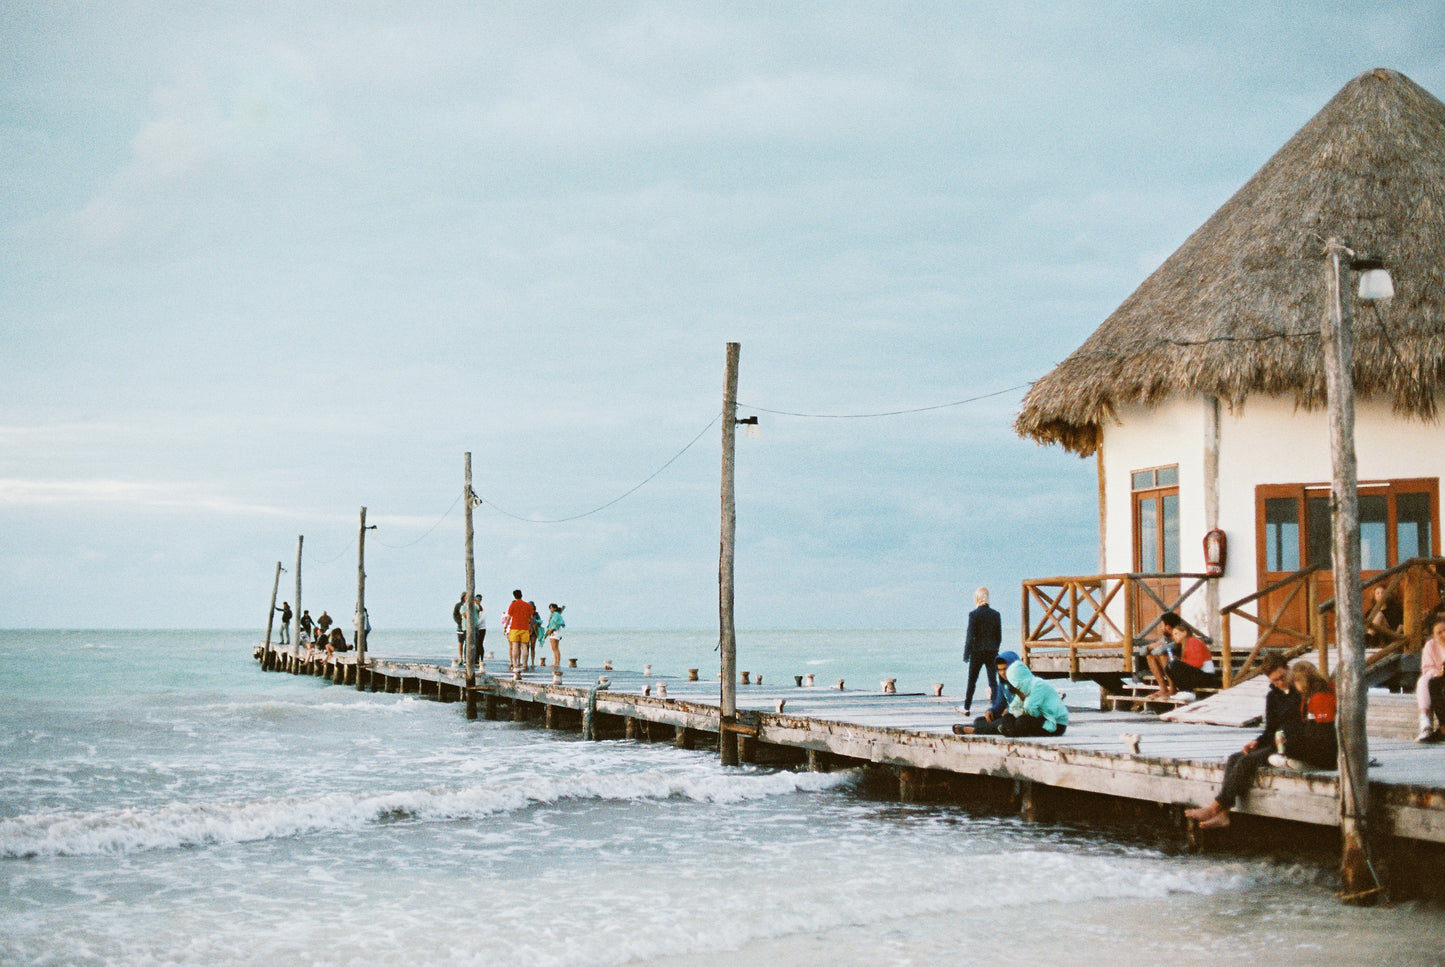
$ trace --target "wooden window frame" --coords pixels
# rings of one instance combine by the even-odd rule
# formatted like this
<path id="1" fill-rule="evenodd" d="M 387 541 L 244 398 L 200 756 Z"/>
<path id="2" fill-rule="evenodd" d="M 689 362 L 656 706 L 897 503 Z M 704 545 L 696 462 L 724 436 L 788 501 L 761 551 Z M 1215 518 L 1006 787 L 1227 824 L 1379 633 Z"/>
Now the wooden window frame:
<path id="1" fill-rule="evenodd" d="M 1308 566 L 1312 549 L 1309 542 L 1308 497 L 1329 496 L 1330 486 L 1327 482 L 1305 484 L 1260 484 L 1255 489 L 1257 583 L 1262 587 L 1266 582 L 1266 575 L 1285 573 L 1267 570 L 1268 552 L 1268 535 L 1265 510 L 1267 500 L 1288 497 L 1297 500 L 1298 558 L 1301 567 Z M 1359 495 L 1386 495 L 1386 569 L 1399 563 L 1397 497 L 1402 494 L 1425 493 L 1429 501 L 1431 556 L 1440 556 L 1441 529 L 1440 524 L 1441 515 L 1439 478 L 1403 478 L 1361 481 L 1358 485 Z M 1378 569 L 1368 569 L 1365 574 L 1378 573 Z M 1405 556 L 1405 560 L 1418 555 L 1413 552 Z"/>

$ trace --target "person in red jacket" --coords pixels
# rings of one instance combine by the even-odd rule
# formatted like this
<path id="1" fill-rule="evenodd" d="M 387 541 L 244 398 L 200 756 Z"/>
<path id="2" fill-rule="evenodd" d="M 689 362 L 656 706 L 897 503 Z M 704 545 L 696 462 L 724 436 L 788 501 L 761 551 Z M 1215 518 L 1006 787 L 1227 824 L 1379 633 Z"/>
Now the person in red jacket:
<path id="1" fill-rule="evenodd" d="M 1197 637 L 1191 634 L 1187 625 L 1181 621 L 1169 628 L 1169 635 L 1179 655 L 1169 661 L 1165 669 L 1167 695 L 1182 691 L 1194 692 L 1201 688 L 1219 688 L 1221 683 L 1220 677 L 1216 674 L 1212 655 L 1207 646 Z"/>
<path id="2" fill-rule="evenodd" d="M 1301 721 L 1283 727 L 1282 731 L 1285 737 L 1283 755 L 1270 757 L 1270 765 L 1296 767 L 1301 763 L 1321 768 L 1332 769 L 1338 766 L 1338 746 L 1335 722 L 1336 716 L 1336 694 L 1332 684 L 1310 661 L 1298 661 L 1291 666 L 1290 673 L 1295 689 L 1301 696 Z"/>

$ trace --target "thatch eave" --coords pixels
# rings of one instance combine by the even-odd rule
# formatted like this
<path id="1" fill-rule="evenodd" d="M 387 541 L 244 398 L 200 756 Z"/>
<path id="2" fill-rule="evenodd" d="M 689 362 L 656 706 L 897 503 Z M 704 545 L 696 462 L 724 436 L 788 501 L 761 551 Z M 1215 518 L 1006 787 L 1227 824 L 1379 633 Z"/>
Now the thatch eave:
<path id="1" fill-rule="evenodd" d="M 1380 308 L 1351 298 L 1355 322 L 1354 388 L 1361 397 L 1388 399 L 1398 413 L 1434 419 L 1437 395 L 1445 384 L 1445 105 L 1401 75 L 1380 69 L 1355 78 L 1106 319 L 1082 346 L 1029 389 L 1014 425 L 1016 432 L 1087 456 L 1097 448 L 1103 427 L 1124 404 L 1152 406 L 1175 396 L 1212 396 L 1237 406 L 1252 395 L 1291 396 L 1305 410 L 1324 405 L 1325 387 L 1318 332 L 1326 307 L 1325 237 L 1342 237 L 1360 251 L 1386 258 L 1395 278 L 1397 298 Z"/>

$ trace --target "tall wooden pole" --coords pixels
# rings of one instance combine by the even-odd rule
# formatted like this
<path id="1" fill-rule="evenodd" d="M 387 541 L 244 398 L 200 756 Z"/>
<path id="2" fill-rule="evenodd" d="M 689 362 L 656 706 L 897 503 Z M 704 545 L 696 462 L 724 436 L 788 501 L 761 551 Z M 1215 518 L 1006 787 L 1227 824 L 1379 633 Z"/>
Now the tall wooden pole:
<path id="1" fill-rule="evenodd" d="M 738 371 L 740 344 L 731 342 L 727 344 L 722 426 L 721 525 L 719 578 L 719 601 L 721 682 L 719 748 L 721 761 L 724 766 L 738 765 L 737 734 L 729 729 L 736 722 L 736 640 L 734 622 L 734 554 L 736 519 L 734 492 L 734 456 L 735 450 Z"/>
<path id="2" fill-rule="evenodd" d="M 475 584 L 473 502 L 471 452 L 467 451 L 464 460 L 465 550 L 465 587 L 466 599 L 463 603 L 465 626 L 465 669 L 466 719 L 473 722 L 478 717 L 476 689 L 476 634 L 474 601 Z"/>
<path id="3" fill-rule="evenodd" d="M 364 543 L 367 529 L 366 520 L 366 506 L 361 506 L 360 511 L 358 546 L 358 580 L 356 622 L 356 649 L 357 679 L 356 687 L 358 691 L 363 690 L 363 677 L 362 672 L 365 668 L 366 658 L 366 616 L 364 595 L 365 591 Z"/>
<path id="4" fill-rule="evenodd" d="M 299 639 L 300 621 L 302 613 L 302 579 L 301 575 L 302 551 L 304 536 L 298 535 L 295 572 L 295 606 L 293 616 L 295 623 L 291 640 L 293 648 L 299 645 Z"/>
<path id="5" fill-rule="evenodd" d="M 1360 573 L 1361 562 L 1352 373 L 1353 344 L 1347 260 L 1352 254 L 1339 238 L 1327 241 L 1327 310 L 1321 332 L 1325 366 L 1332 467 L 1332 558 L 1338 662 L 1335 670 L 1342 853 L 1342 900 L 1350 904 L 1375 900 L 1379 890 L 1370 859 L 1368 819 L 1368 746 L 1365 729 L 1366 705 L 1364 678 L 1363 616 Z"/>
<path id="6" fill-rule="evenodd" d="M 270 604 L 270 609 L 268 616 L 265 644 L 265 651 L 270 652 L 271 636 L 275 611 L 275 601 L 278 595 L 279 585 L 279 579 L 282 572 L 282 564 L 278 560 L 277 564 Z"/>

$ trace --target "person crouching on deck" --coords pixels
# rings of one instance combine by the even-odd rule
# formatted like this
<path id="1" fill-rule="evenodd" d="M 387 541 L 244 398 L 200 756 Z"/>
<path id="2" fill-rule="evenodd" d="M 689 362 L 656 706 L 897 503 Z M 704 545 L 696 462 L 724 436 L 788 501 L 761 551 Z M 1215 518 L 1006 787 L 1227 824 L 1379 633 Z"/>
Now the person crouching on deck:
<path id="1" fill-rule="evenodd" d="M 994 662 L 997 686 L 994 692 L 993 701 L 983 715 L 975 719 L 971 725 L 955 724 L 952 728 L 953 733 L 958 735 L 975 734 L 998 734 L 1006 715 L 1010 700 L 1014 694 L 1007 682 L 1007 669 L 1018 660 L 1018 655 L 1011 651 L 1004 651 L 997 655 Z"/>
<path id="2" fill-rule="evenodd" d="M 1008 666 L 1005 679 L 1015 694 L 1009 706 L 1008 714 L 1001 720 L 999 734 L 1009 737 L 1042 736 L 1062 736 L 1068 724 L 1068 710 L 1058 693 L 1051 684 L 1034 675 L 1022 661 L 1015 661 Z"/>
<path id="3" fill-rule="evenodd" d="M 1204 806 L 1185 811 L 1185 816 L 1198 822 L 1201 829 L 1229 826 L 1229 812 L 1238 798 L 1246 794 L 1252 785 L 1258 769 L 1268 761 L 1269 756 L 1276 753 L 1275 736 L 1277 732 L 1301 723 L 1301 697 L 1294 689 L 1286 663 L 1276 654 L 1268 654 L 1260 664 L 1271 685 L 1266 698 L 1264 731 L 1255 739 L 1245 744 L 1240 752 L 1232 754 L 1226 762 L 1224 782 L 1216 798 Z"/>

